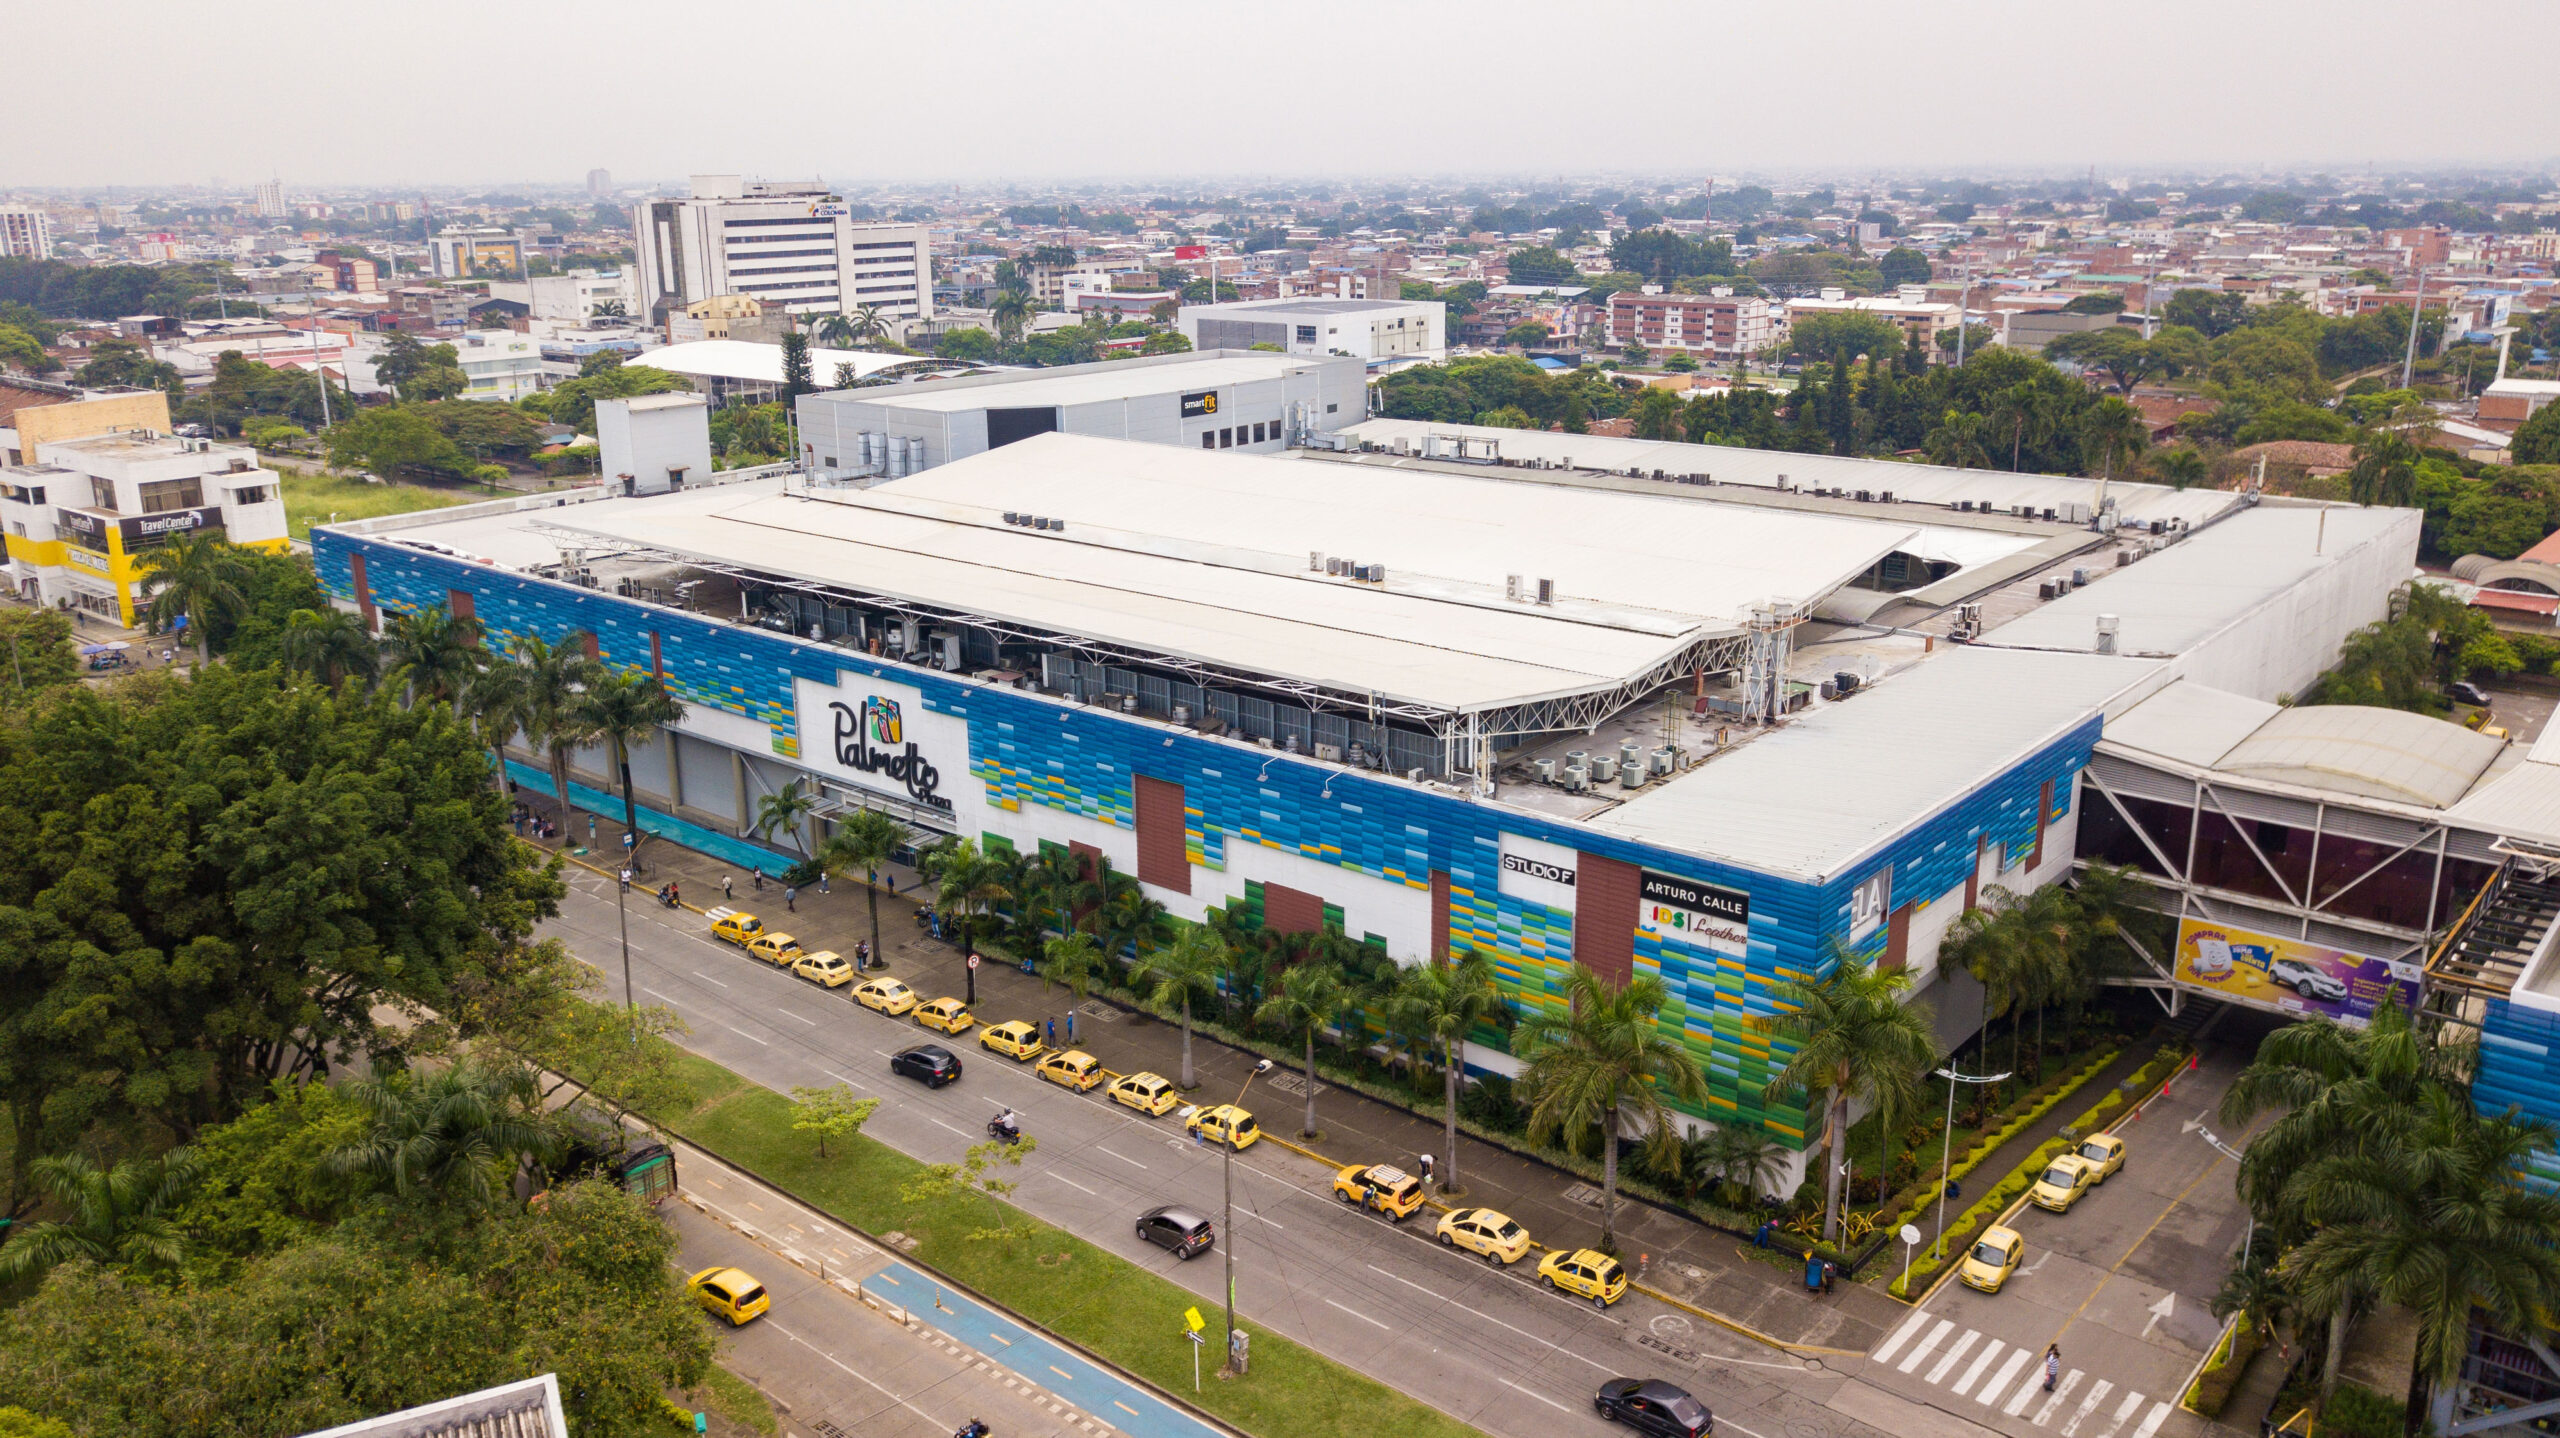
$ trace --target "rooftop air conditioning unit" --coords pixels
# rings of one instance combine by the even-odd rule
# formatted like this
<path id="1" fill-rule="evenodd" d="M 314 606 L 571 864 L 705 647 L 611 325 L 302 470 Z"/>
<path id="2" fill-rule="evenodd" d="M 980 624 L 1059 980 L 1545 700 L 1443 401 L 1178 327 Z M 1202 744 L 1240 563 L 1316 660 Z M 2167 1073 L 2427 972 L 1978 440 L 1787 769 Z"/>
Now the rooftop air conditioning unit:
<path id="1" fill-rule="evenodd" d="M 1172 706 L 1170 715 L 1172 723 L 1178 726 L 1187 726 L 1191 721 L 1191 711 L 1189 705 L 1176 705 Z"/>
<path id="2" fill-rule="evenodd" d="M 1426 770 L 1421 767 L 1412 767 L 1405 771 L 1405 775 L 1408 781 L 1418 784 L 1424 782 L 1426 775 Z"/>
<path id="3" fill-rule="evenodd" d="M 2113 654 L 2117 652 L 2119 624 L 2119 617 L 2112 614 L 2101 614 L 2096 618 L 2095 652 L 2102 654 Z"/>
<path id="4" fill-rule="evenodd" d="M 1555 581 L 1549 578 L 1541 578 L 1536 581 L 1536 603 L 1543 605 L 1552 605 L 1556 598 Z"/>
<path id="5" fill-rule="evenodd" d="M 1591 758 L 1589 767 L 1593 782 L 1604 785 L 1615 780 L 1618 765 L 1615 758 L 1608 755 L 1596 755 Z"/>
<path id="6" fill-rule="evenodd" d="M 1567 767 L 1560 782 L 1562 787 L 1571 792 L 1581 792 L 1587 790 L 1591 781 L 1589 769 L 1580 767 Z"/>
<path id="7" fill-rule="evenodd" d="M 1556 782 L 1557 772 L 1556 761 L 1551 757 L 1544 757 L 1534 760 L 1534 769 L 1539 780 L 1551 784 Z"/>
<path id="8" fill-rule="evenodd" d="M 1621 787 L 1628 790 L 1639 789 L 1646 781 L 1648 772 L 1640 765 L 1622 765 L 1619 770 Z"/>
<path id="9" fill-rule="evenodd" d="M 1321 572 L 1325 569 L 1326 558 L 1322 551 L 1310 551 L 1309 572 Z"/>
<path id="10" fill-rule="evenodd" d="M 2086 586 L 2090 581 L 2089 571 L 2084 567 L 2075 567 L 2072 573 L 2072 585 L 2075 589 Z"/>
<path id="11" fill-rule="evenodd" d="M 1853 692 L 1860 687 L 1862 680 L 1856 673 L 1848 671 L 1837 671 L 1833 677 L 1833 686 L 1838 694 L 1845 695 Z"/>
<path id="12" fill-rule="evenodd" d="M 1328 556 L 1324 562 L 1324 570 L 1330 576 L 1338 576 L 1343 573 L 1345 562 L 1339 558 Z"/>
<path id="13" fill-rule="evenodd" d="M 1893 492 L 1889 491 L 1880 491 L 1877 497 L 1880 502 L 1889 504 L 1895 502 L 1895 496 Z"/>
<path id="14" fill-rule="evenodd" d="M 1344 751 L 1340 746 L 1326 743 L 1315 743 L 1313 747 L 1314 757 L 1322 761 L 1339 763 L 1343 761 Z"/>
<path id="15" fill-rule="evenodd" d="M 1678 759 L 1678 751 L 1675 746 L 1666 745 L 1651 751 L 1649 767 L 1654 774 L 1666 776 L 1676 771 Z"/>
<path id="16" fill-rule="evenodd" d="M 1506 576 L 1505 599 L 1511 602 L 1521 602 L 1524 598 L 1524 580 L 1522 575 L 1511 574 Z"/>

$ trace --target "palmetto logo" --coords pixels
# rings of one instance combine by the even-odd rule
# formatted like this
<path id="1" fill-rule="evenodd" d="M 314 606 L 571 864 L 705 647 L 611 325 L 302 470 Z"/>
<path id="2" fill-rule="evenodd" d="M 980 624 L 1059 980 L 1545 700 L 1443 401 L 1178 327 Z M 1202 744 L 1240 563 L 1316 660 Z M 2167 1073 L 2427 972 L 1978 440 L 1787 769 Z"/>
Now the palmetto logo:
<path id="1" fill-rule="evenodd" d="M 897 701 L 877 696 L 866 698 L 864 709 L 865 719 L 873 743 L 892 746 L 903 743 L 901 709 Z"/>

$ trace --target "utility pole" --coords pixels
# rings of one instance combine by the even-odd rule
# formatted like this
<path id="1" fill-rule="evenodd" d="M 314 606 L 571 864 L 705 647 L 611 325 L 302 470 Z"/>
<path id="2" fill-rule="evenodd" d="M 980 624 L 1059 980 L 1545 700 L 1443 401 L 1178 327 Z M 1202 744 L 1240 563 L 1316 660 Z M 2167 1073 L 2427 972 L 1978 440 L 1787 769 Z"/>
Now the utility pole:
<path id="1" fill-rule="evenodd" d="M 2412 305 L 2412 311 L 2399 387 L 2405 390 L 2411 387 L 2420 316 L 2422 312 L 2425 280 L 2425 268 L 2421 264 L 2417 269 L 2417 285 Z"/>
<path id="2" fill-rule="evenodd" d="M 1963 262 L 1959 306 L 1959 316 L 1957 358 L 1956 362 L 1959 368 L 1964 366 L 1966 355 L 1967 332 L 1969 328 L 1970 262 L 1969 258 Z"/>
<path id="3" fill-rule="evenodd" d="M 1231 1126 L 1225 1144 L 1223 1168 L 1224 1193 L 1225 1303 L 1228 1360 L 1225 1371 L 1232 1373 L 1236 1370 L 1235 1343 L 1237 1329 L 1235 1315 L 1235 1230 L 1233 1224 L 1232 1164 L 1236 1146 Z M 1262 1059 L 1240 1087 L 1234 1109 L 1241 1111 L 1242 1100 L 1254 1077 L 1270 1069 L 1273 1061 Z"/>

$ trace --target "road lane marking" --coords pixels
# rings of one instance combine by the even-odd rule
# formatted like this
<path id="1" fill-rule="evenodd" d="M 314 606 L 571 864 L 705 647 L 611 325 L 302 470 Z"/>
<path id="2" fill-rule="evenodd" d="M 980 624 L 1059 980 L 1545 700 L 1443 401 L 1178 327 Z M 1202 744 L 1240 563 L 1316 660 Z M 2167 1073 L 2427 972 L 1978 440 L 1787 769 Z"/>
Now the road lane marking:
<path id="1" fill-rule="evenodd" d="M 809 1019 L 787 1009 L 777 1009 L 777 1012 L 811 1027 L 819 1026 L 816 1020 Z"/>
<path id="2" fill-rule="evenodd" d="M 668 1004 L 672 1007 L 677 1001 L 654 989 L 643 986 L 642 991 Z"/>
<path id="3" fill-rule="evenodd" d="M 1871 1355 L 1872 1360 L 1880 1364 L 1890 1361 L 1906 1341 L 1928 1321 L 1930 1315 L 1923 1311 L 1915 1311 L 1902 1327 L 1897 1330 Z"/>
<path id="4" fill-rule="evenodd" d="M 989 1336 L 1008 1347 L 1013 1346 L 1011 1340 L 1005 1338 L 1002 1334 L 990 1331 Z"/>
<path id="5" fill-rule="evenodd" d="M 2128 1391 L 2123 1403 L 2115 1410 L 2105 1434 L 2100 1438 L 2112 1438 L 2132 1415 L 2140 1409 L 2146 1397 L 2141 1392 Z"/>
<path id="6" fill-rule="evenodd" d="M 728 984 L 696 970 L 692 972 L 694 976 L 725 990 L 729 988 Z"/>
<path id="7" fill-rule="evenodd" d="M 2075 1438 L 2081 1425 L 2113 1388 L 2111 1381 L 2101 1379 L 2094 1382 L 2083 1402 L 2061 1429 L 2062 1438 Z"/>
<path id="8" fill-rule="evenodd" d="M 2085 1374 L 2084 1370 L 2074 1368 L 2067 1371 L 2031 1421 L 2036 1426 L 2043 1427 L 2070 1397 Z M 2009 1416 L 2018 1416 L 2039 1390 L 2033 1384 L 2024 1385 L 2003 1411 Z"/>
<path id="9" fill-rule="evenodd" d="M 2171 1405 L 2164 1401 L 2155 1404 L 2142 1423 L 2135 1431 L 2131 1438 L 2153 1438 L 2160 1427 L 2171 1411 Z"/>
<path id="10" fill-rule="evenodd" d="M 1912 1373 L 1956 1326 L 1952 1320 L 1941 1320 L 1920 1343 L 1914 1346 L 1897 1366 L 1897 1371 L 1906 1374 Z"/>
<path id="11" fill-rule="evenodd" d="M 860 1082 L 842 1075 L 831 1069 L 821 1067 L 820 1071 L 839 1082 L 851 1087 L 868 1091 L 868 1086 Z"/>
<path id="12" fill-rule="evenodd" d="M 1149 1166 L 1136 1160 L 1127 1157 L 1105 1147 L 1097 1145 L 1097 1150 L 1100 1152 L 1147 1171 Z"/>
<path id="13" fill-rule="evenodd" d="M 1927 1375 L 1925 1381 L 1933 1385 L 1939 1383 L 1981 1336 L 1979 1330 L 1968 1329 L 1945 1353 Z"/>
<path id="14" fill-rule="evenodd" d="M 1372 1271 L 1423 1293 L 1445 1304 L 1468 1312 L 1538 1343 L 1558 1353 L 1572 1357 L 1604 1372 L 1616 1372 L 1611 1368 L 1479 1310 L 1372 1264 L 1366 1266 Z"/>
<path id="15" fill-rule="evenodd" d="M 958 1134 L 964 1138 L 971 1138 L 970 1133 L 931 1115 L 925 1115 L 929 1120 L 951 1132 Z"/>
<path id="16" fill-rule="evenodd" d="M 1976 1381 L 1989 1365 L 2005 1348 L 2005 1342 L 1993 1339 L 1950 1391 L 1955 1397 L 1966 1397 Z"/>
<path id="17" fill-rule="evenodd" d="M 1328 1305 L 1385 1331 L 1393 1331 L 1390 1326 L 1356 1310 L 1329 1298 L 1322 1300 Z"/>
<path id="18" fill-rule="evenodd" d="M 1049 1370 L 1073 1382 L 1075 1375 L 1051 1363 Z"/>
<path id="19" fill-rule="evenodd" d="M 1133 1416 L 1142 1416 L 1139 1411 L 1116 1399 L 1113 1399 L 1114 1406 L 1120 1408 Z"/>
<path id="20" fill-rule="evenodd" d="M 1096 1191 L 1065 1177 L 1054 1170 L 1048 1170 L 1046 1175 L 1050 1177 L 1086 1193 L 1090 1196 L 1098 1196 Z"/>
<path id="21" fill-rule="evenodd" d="M 1284 1226 L 1248 1209 L 1238 1211 L 1242 1216 L 1249 1217 L 1273 1227 L 1285 1231 Z"/>
<path id="22" fill-rule="evenodd" d="M 2012 1351 L 2008 1359 L 1990 1380 L 1986 1382 L 1975 1398 L 1977 1403 L 1987 1407 L 1992 1406 L 2011 1380 L 2028 1361 L 2032 1355 L 2030 1350 L 2022 1346 Z"/>
<path id="23" fill-rule="evenodd" d="M 761 1046 L 770 1046 L 769 1041 L 747 1031 L 723 1022 L 722 1027 L 727 1028 L 732 1032 L 757 1043 Z"/>
<path id="24" fill-rule="evenodd" d="M 1503 1385 L 1566 1413 L 1571 1414 L 1573 1410 L 1533 1390 L 1507 1380 L 1498 1379 Z"/>
<path id="25" fill-rule="evenodd" d="M 938 1425 L 941 1421 L 901 1395 L 841 1362 L 831 1354 L 804 1340 L 790 1330 L 768 1320 L 764 1326 L 782 1334 L 789 1340 L 809 1349 L 848 1375 L 855 1377 L 931 1424 Z"/>

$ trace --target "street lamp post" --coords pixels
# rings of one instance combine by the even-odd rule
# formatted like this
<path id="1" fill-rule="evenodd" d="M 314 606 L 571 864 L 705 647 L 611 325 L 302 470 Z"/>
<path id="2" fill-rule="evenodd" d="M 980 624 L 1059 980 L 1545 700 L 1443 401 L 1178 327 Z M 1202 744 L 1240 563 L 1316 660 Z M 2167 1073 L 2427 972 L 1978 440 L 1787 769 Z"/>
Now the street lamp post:
<path id="1" fill-rule="evenodd" d="M 636 1005 L 628 940 L 627 911 L 627 881 L 618 875 L 616 881 L 617 913 L 626 990 L 626 1008 L 631 1020 L 632 1041 L 636 1045 L 638 1040 Z M 624 873 L 627 874 L 631 860 L 626 857 Z"/>
<path id="2" fill-rule="evenodd" d="M 1236 1370 L 1235 1353 L 1235 1231 L 1233 1225 L 1232 1163 L 1236 1147 L 1231 1126 L 1226 1139 L 1223 1166 L 1224 1194 L 1223 1233 L 1225 1253 L 1225 1297 L 1227 1357 L 1226 1370 L 1230 1374 Z M 1241 1110 L 1242 1100 L 1254 1077 L 1272 1068 L 1272 1060 L 1261 1059 L 1240 1087 L 1234 1107 Z"/>
<path id="3" fill-rule="evenodd" d="M 2204 1141 L 2222 1155 L 2231 1159 L 2237 1166 L 2243 1159 L 2243 1153 L 2222 1141 L 2209 1130 L 2200 1129 L 2199 1132 Z M 2248 1227 L 2244 1235 L 2242 1266 L 2244 1270 L 2248 1267 L 2254 1236 L 2254 1206 L 2250 1206 L 2248 1214 Z"/>
<path id="4" fill-rule="evenodd" d="M 1947 1191 L 1951 1169 L 1951 1145 L 1953 1097 L 1958 1083 L 1981 1085 L 2005 1082 L 2011 1075 L 2006 1072 L 1994 1075 L 1966 1076 L 1958 1073 L 1952 1060 L 1947 1067 L 1935 1071 L 1937 1076 L 1947 1081 L 1948 1099 L 1942 1142 L 1942 1160 L 1937 1220 L 1937 1233 L 1932 1252 L 1938 1262 L 1944 1260 L 1943 1244 Z"/>

